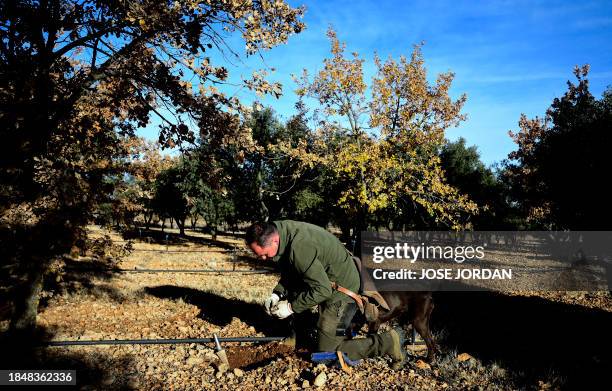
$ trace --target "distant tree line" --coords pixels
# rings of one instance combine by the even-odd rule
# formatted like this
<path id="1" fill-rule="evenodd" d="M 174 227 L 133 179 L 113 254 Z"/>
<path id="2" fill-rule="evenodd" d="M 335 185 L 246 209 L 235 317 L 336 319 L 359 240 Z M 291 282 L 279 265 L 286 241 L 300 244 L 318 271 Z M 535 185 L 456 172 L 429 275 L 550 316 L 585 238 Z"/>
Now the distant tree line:
<path id="1" fill-rule="evenodd" d="M 302 146 L 304 155 L 316 153 L 318 135 L 308 124 L 307 111 L 300 103 L 296 114 L 283 123 L 271 108 L 253 107 L 243 124 L 250 132 L 249 143 L 229 143 L 221 148 L 199 140 L 194 148 L 177 157 L 162 157 L 155 144 L 140 140 L 129 170 L 114 177 L 114 190 L 100 207 L 99 216 L 127 226 L 135 225 L 135 217 L 139 215 L 139 223 L 149 227 L 152 217 L 173 219 L 182 234 L 186 225 L 199 221 L 214 235 L 220 226 L 233 227 L 253 221 L 286 218 L 306 221 L 324 226 L 333 225 L 342 229 L 347 241 L 355 225 L 350 211 L 339 202 L 339 187 L 343 185 L 325 163 L 304 164 L 299 156 L 291 156 L 286 148 Z M 435 151 L 445 182 L 478 206 L 474 213 L 465 213 L 463 223 L 476 230 L 572 229 L 608 229 L 611 209 L 603 185 L 612 167 L 604 149 L 611 144 L 612 90 L 608 89 L 598 101 L 588 91 L 587 68 L 580 68 L 576 73 L 578 84 L 569 83 L 569 89 L 561 98 L 555 99 L 544 118 L 528 119 L 522 115 L 518 134 L 510 132 L 518 147 L 507 159 L 491 167 L 483 163 L 475 146 L 467 146 L 463 137 L 453 142 L 444 140 Z M 444 229 L 449 228 L 413 204 L 403 204 L 379 209 L 367 215 L 367 229 Z M 336 137 L 337 143 L 346 145 L 352 137 L 349 133 Z"/>

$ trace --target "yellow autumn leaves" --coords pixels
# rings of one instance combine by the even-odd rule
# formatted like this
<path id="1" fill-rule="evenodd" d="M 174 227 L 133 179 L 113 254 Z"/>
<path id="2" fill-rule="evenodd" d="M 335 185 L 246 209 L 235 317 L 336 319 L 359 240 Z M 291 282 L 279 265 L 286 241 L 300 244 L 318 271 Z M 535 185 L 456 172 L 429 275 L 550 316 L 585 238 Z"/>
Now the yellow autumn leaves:
<path id="1" fill-rule="evenodd" d="M 444 131 L 466 119 L 461 110 L 467 98 L 464 94 L 454 101 L 448 94 L 454 75 L 450 72 L 439 75 L 433 86 L 428 81 L 420 44 L 415 46 L 410 59 L 401 56 L 399 61 L 390 58 L 383 62 L 379 57 L 375 57 L 377 72 L 371 83 L 371 99 L 366 98 L 367 87 L 363 75 L 363 61 L 356 52 L 348 58 L 345 54 L 345 44 L 340 42 L 333 30 L 329 29 L 327 34 L 331 43 L 331 57 L 324 60 L 323 68 L 312 79 L 306 70 L 298 80 L 298 95 L 316 99 L 322 108 L 317 112 L 322 115 L 320 134 L 324 136 L 321 148 L 314 152 L 292 154 L 298 158 L 324 165 L 335 176 L 335 180 L 342 185 L 337 203 L 352 216 L 364 216 L 384 209 L 400 211 L 403 203 L 417 204 L 435 221 L 454 229 L 468 228 L 467 217 L 478 212 L 476 204 L 446 183 L 438 154 L 440 147 L 445 143 Z"/>

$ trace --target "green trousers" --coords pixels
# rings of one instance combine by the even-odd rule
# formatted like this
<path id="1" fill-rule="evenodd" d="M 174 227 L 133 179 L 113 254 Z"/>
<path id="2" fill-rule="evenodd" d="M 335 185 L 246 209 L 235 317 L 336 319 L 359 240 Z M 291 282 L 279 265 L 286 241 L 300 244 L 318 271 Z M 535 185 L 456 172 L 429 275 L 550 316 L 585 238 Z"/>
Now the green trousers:
<path id="1" fill-rule="evenodd" d="M 337 328 L 343 328 L 340 324 L 348 305 L 353 300 L 347 296 L 347 299 L 337 300 L 333 301 L 329 300 L 319 305 L 319 315 L 317 325 L 318 340 L 317 351 L 341 351 L 346 353 L 351 360 L 381 356 L 390 353 L 393 348 L 393 340 L 389 332 L 368 336 L 367 338 L 349 339 L 345 336 L 337 336 Z"/>

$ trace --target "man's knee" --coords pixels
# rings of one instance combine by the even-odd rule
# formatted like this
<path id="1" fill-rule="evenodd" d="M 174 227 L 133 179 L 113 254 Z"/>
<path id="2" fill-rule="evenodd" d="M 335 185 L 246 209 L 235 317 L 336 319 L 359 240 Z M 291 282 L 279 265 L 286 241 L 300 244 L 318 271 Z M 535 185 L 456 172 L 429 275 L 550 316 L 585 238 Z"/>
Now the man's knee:
<path id="1" fill-rule="evenodd" d="M 340 344 L 344 340 L 344 336 L 338 336 L 337 333 L 338 324 L 345 306 L 343 302 L 336 302 L 332 303 L 324 303 L 320 311 L 317 326 L 318 341 L 317 346 L 319 351 L 335 351 Z"/>
<path id="2" fill-rule="evenodd" d="M 343 336 L 342 338 L 335 335 L 335 329 L 333 334 L 326 333 L 319 329 L 318 335 L 317 348 L 318 351 L 336 351 L 337 349 L 344 340 Z"/>

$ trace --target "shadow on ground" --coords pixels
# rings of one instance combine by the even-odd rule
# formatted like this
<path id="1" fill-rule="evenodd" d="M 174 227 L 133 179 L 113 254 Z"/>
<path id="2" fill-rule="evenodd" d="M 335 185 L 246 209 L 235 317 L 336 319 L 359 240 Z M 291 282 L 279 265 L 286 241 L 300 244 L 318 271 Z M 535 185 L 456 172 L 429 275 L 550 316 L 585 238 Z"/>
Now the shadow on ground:
<path id="1" fill-rule="evenodd" d="M 491 292 L 439 292 L 434 295 L 436 305 L 432 318 L 433 330 L 446 330 L 447 334 L 442 348 L 456 348 L 459 353 L 466 352 L 486 362 L 496 362 L 513 371 L 530 384 L 534 384 L 545 375 L 552 373 L 564 379 L 566 389 L 595 389 L 609 383 L 609 371 L 612 366 L 612 354 L 609 349 L 612 344 L 612 313 L 597 309 L 591 309 L 581 306 L 554 302 L 538 297 L 508 296 Z"/>
<path id="2" fill-rule="evenodd" d="M 230 243 L 218 240 L 214 240 L 198 236 L 190 235 L 188 229 L 183 237 L 177 233 L 162 231 L 159 229 L 149 229 L 141 228 L 139 229 L 124 230 L 121 234 L 124 240 L 132 240 L 136 242 L 140 242 L 153 243 L 162 245 L 181 246 L 186 246 L 190 244 L 194 244 L 219 247 L 225 250 L 233 250 L 235 246 Z"/>
<path id="3" fill-rule="evenodd" d="M 152 295 L 159 298 L 176 300 L 180 298 L 187 303 L 197 306 L 200 310 L 200 317 L 205 320 L 218 326 L 223 327 L 231 323 L 233 317 L 237 317 L 248 325 L 254 327 L 257 332 L 261 332 L 267 336 L 287 336 L 290 329 L 288 320 L 272 320 L 264 311 L 261 305 L 252 303 L 248 303 L 237 299 L 230 299 L 211 293 L 187 287 L 180 287 L 169 285 L 150 287 L 145 288 L 145 293 Z"/>
<path id="4" fill-rule="evenodd" d="M 275 268 L 275 263 L 270 260 L 263 261 L 258 259 L 250 255 L 246 255 L 242 254 L 236 254 L 235 261 L 237 266 L 247 266 L 251 268 L 261 270 L 265 269 L 271 272 L 277 272 Z"/>
<path id="5" fill-rule="evenodd" d="M 55 273 L 49 273 L 45 276 L 44 287 L 45 291 L 49 292 L 53 292 L 53 295 L 89 294 L 99 298 L 106 297 L 118 303 L 123 302 L 126 298 L 125 294 L 118 289 L 109 284 L 105 284 L 121 274 L 115 269 L 115 265 L 105 260 L 94 258 L 90 258 L 78 260 L 65 256 L 63 260 L 65 265 L 61 274 L 61 279 L 55 279 L 59 275 Z M 45 308 L 50 297 L 45 295 L 41 298 L 40 309 Z"/>
<path id="6" fill-rule="evenodd" d="M 127 376 L 114 378 L 112 384 L 104 381 L 109 377 L 110 368 L 122 368 L 127 370 L 134 367 L 133 362 L 128 356 L 113 357 L 107 353 L 103 354 L 94 347 L 88 347 L 85 352 L 73 351 L 74 347 L 41 347 L 42 342 L 54 339 L 52 334 L 48 329 L 38 328 L 34 335 L 21 336 L 7 333 L 0 334 L 0 346 L 2 346 L 2 354 L 0 354 L 0 369 L 11 370 L 76 370 L 76 386 L 53 386 L 45 385 L 44 390 L 53 390 L 78 389 L 85 386 L 83 389 L 123 390 L 131 389 Z M 3 386 L 2 389 L 28 389 L 28 387 L 7 387 Z"/>

